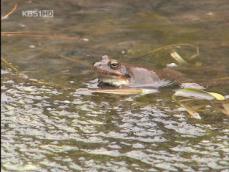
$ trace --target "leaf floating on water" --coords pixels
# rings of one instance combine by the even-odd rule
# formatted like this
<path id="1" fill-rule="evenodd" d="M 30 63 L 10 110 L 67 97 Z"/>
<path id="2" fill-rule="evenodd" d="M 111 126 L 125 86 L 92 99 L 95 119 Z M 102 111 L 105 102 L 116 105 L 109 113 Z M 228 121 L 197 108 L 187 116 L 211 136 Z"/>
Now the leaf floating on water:
<path id="1" fill-rule="evenodd" d="M 214 97 L 215 97 L 216 100 L 225 100 L 225 97 L 220 94 L 212 92 L 207 92 Z"/>
<path id="2" fill-rule="evenodd" d="M 92 90 L 93 93 L 104 93 L 109 94 L 124 95 L 133 95 L 142 94 L 140 95 L 144 94 L 142 95 L 146 94 L 150 94 L 153 93 L 158 92 L 157 90 L 153 89 L 140 89 L 130 88 L 127 88 L 123 89 L 100 89 Z"/>
<path id="3" fill-rule="evenodd" d="M 191 107 L 184 104 L 180 104 L 189 114 L 192 118 L 199 119 L 201 119 L 201 117 L 197 111 L 199 109 L 195 109 Z"/>
<path id="4" fill-rule="evenodd" d="M 221 110 L 224 114 L 229 116 L 229 103 L 225 103 L 223 104 L 222 105 L 223 109 Z"/>
<path id="5" fill-rule="evenodd" d="M 170 53 L 171 57 L 177 61 L 178 63 L 183 64 L 187 64 L 187 63 L 176 51 L 172 51 L 174 52 Z"/>
<path id="6" fill-rule="evenodd" d="M 148 94 L 157 93 L 159 91 L 155 89 L 142 89 L 142 93 L 143 95 Z"/>
<path id="7" fill-rule="evenodd" d="M 217 93 L 211 92 L 209 92 L 202 90 L 191 88 L 183 88 L 185 89 L 180 89 L 175 92 L 174 96 L 178 96 L 192 98 L 198 99 L 211 100 L 215 100 L 213 99 L 220 100 L 225 100 L 225 97 L 222 95 Z"/>
<path id="8" fill-rule="evenodd" d="M 173 96 L 173 99 L 188 112 L 191 117 L 197 119 L 201 119 L 201 118 L 198 112 L 202 110 L 201 109 L 205 107 L 205 105 L 203 104 L 198 103 L 198 105 L 191 105 L 188 103 L 193 102 L 190 98 L 199 100 L 198 102 L 201 100 L 218 100 L 222 102 L 214 102 L 213 105 L 214 105 L 217 103 L 222 103 L 221 108 L 218 109 L 223 113 L 227 115 L 229 114 L 229 104 L 224 103 L 222 100 L 225 100 L 225 97 L 222 95 L 218 93 L 204 91 L 204 90 L 193 88 L 184 88 L 176 91 Z M 185 101 L 176 99 L 177 96 L 183 97 L 187 97 L 185 99 L 189 98 L 187 99 L 191 102 L 180 103 Z M 195 100 L 194 102 L 196 102 Z"/>
<path id="9" fill-rule="evenodd" d="M 204 91 L 191 88 L 183 88 L 185 89 L 180 89 L 175 92 L 174 96 L 178 96 L 190 98 L 202 99 L 209 100 L 213 100 L 214 98 L 214 97 Z"/>
<path id="10" fill-rule="evenodd" d="M 105 93 L 110 94 L 125 95 L 129 95 L 138 94 L 142 94 L 142 93 L 141 89 L 99 89 L 92 91 L 95 93 Z"/>

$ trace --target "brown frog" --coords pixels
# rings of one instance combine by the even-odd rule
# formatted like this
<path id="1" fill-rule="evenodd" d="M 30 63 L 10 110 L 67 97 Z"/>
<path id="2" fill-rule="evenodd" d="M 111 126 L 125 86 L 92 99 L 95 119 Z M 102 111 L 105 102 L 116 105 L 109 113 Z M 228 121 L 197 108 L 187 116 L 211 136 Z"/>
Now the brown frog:
<path id="1" fill-rule="evenodd" d="M 98 75 L 99 84 L 97 85 L 100 87 L 107 86 L 107 85 L 121 88 L 126 87 L 139 88 L 139 87 L 143 88 L 147 87 L 153 88 L 157 88 L 164 87 L 176 84 L 180 84 L 183 82 L 190 82 L 190 80 L 187 80 L 183 74 L 179 72 L 169 68 L 165 68 L 160 70 L 149 70 L 145 68 L 139 67 L 133 67 L 126 65 L 125 65 L 114 59 L 110 59 L 107 55 L 103 56 L 101 61 L 94 63 L 94 67 Z"/>

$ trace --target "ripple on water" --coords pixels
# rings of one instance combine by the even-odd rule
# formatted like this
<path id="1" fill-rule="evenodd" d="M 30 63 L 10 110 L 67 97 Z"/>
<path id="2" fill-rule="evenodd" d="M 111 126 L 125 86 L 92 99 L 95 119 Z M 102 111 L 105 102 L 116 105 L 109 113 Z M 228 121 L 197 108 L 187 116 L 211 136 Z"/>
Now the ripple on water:
<path id="1" fill-rule="evenodd" d="M 229 158 L 228 125 L 222 125 L 220 130 L 215 125 L 197 123 L 193 123 L 181 112 L 172 110 L 171 108 L 150 102 L 143 104 L 133 96 L 128 101 L 126 97 L 104 97 L 97 95 L 78 95 L 46 87 L 27 86 L 20 83 L 5 81 L 2 87 L 3 103 L 1 104 L 2 110 L 2 156 L 3 168 L 8 171 L 16 169 L 42 171 L 48 171 L 49 168 L 55 171 L 78 171 L 82 170 L 91 171 L 97 170 L 112 171 L 173 171 L 184 170 L 188 171 L 205 170 L 225 170 L 228 166 Z M 229 121 L 224 121 L 225 124 Z"/>

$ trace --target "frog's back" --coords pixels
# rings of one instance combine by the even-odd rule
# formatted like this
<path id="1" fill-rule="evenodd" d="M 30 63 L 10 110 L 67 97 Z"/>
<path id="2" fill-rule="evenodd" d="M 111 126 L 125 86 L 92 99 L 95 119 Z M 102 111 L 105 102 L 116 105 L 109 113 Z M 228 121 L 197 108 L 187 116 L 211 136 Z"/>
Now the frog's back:
<path id="1" fill-rule="evenodd" d="M 144 68 L 139 67 L 135 67 L 130 69 L 131 80 L 130 81 L 130 87 L 149 87 L 156 88 L 163 87 L 169 85 L 170 85 L 171 82 L 168 80 L 166 80 L 160 79 L 158 75 L 153 71 L 148 70 Z"/>

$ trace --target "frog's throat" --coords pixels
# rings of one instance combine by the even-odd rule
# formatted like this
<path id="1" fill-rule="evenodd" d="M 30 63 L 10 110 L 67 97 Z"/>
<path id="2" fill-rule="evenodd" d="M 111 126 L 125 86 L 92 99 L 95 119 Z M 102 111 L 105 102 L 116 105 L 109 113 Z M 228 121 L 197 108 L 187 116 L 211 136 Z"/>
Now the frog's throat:
<path id="1" fill-rule="evenodd" d="M 129 79 L 121 78 L 123 79 L 119 79 L 115 78 L 117 79 L 113 78 L 100 78 L 99 81 L 103 83 L 104 83 L 117 87 L 124 86 L 128 86 L 130 83 Z"/>

